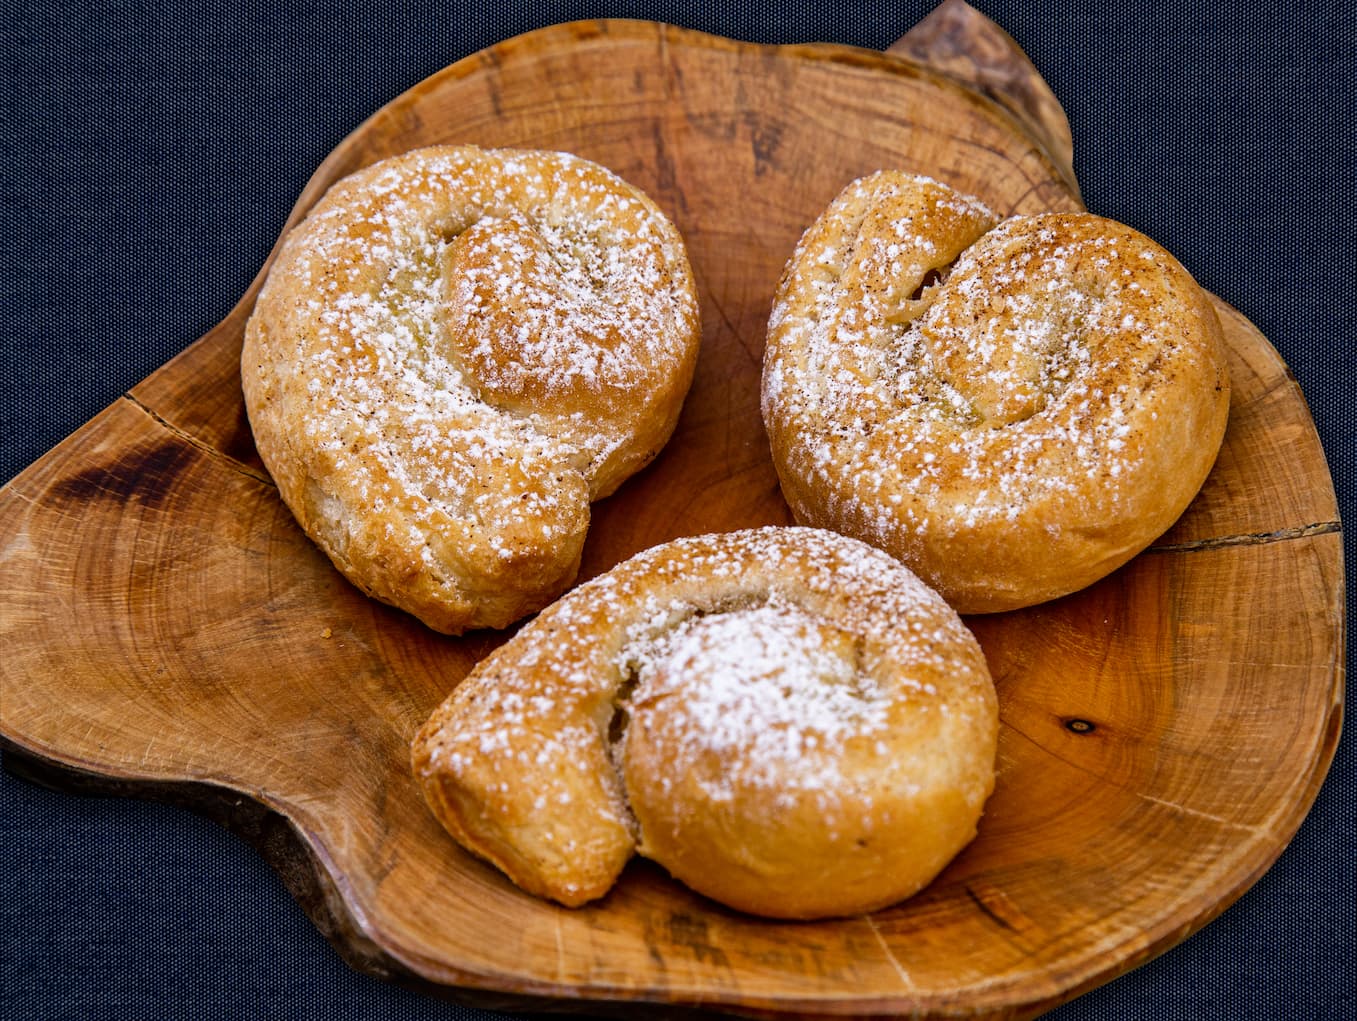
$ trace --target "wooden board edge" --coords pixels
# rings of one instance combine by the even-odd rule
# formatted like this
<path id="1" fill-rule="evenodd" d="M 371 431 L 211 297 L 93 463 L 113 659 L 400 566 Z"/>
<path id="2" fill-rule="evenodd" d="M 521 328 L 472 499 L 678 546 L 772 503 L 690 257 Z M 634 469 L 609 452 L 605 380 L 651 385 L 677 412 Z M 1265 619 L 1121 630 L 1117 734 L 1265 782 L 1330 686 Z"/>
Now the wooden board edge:
<path id="1" fill-rule="evenodd" d="M 1067 116 L 1057 97 L 1020 45 L 996 23 L 962 0 L 944 0 L 885 51 L 932 69 L 998 102 L 1016 116 L 1030 136 L 1038 142 L 1076 198 L 1080 190 L 1073 164 L 1073 139 Z"/>

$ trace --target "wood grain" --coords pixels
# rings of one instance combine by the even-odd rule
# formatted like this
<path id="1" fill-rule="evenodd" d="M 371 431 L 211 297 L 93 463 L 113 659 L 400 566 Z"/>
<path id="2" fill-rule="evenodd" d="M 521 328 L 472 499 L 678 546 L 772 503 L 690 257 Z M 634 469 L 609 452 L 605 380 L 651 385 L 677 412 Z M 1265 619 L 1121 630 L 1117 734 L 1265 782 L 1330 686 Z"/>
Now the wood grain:
<path id="1" fill-rule="evenodd" d="M 434 705 L 502 636 L 448 639 L 357 593 L 298 532 L 254 453 L 236 379 L 240 336 L 262 274 L 223 323 L 9 484 L 0 495 L 0 589 L 3 593 L 0 729 L 8 767 L 58 785 L 86 785 L 191 803 L 263 848 L 320 927 L 354 966 L 478 1005 L 680 1015 L 711 1011 L 777 1018 L 845 1016 L 1030 1017 L 1169 948 L 1236 899 L 1278 856 L 1311 805 L 1342 725 L 1344 619 L 1341 536 L 1332 483 L 1302 395 L 1276 352 L 1244 318 L 1221 302 L 1235 385 L 1225 449 L 1198 500 L 1154 548 L 1088 591 L 1023 612 L 972 619 L 1000 687 L 1000 782 L 975 843 L 921 896 L 871 916 L 805 925 L 756 921 L 703 901 L 639 860 L 605 901 L 573 912 L 533 899 L 457 849 L 425 809 L 407 769 L 407 741 Z M 386 105 L 333 152 L 299 198 L 292 223 L 344 172 L 412 146 L 448 141 L 563 148 L 603 163 L 651 193 L 685 233 L 701 292 L 705 339 L 697 377 L 675 438 L 657 462 L 595 510 L 584 576 L 675 535 L 787 521 L 757 410 L 759 362 L 772 288 L 798 234 L 849 179 L 886 165 L 934 174 L 1008 212 L 1079 208 L 1058 106 L 1014 45 L 952 0 L 899 45 L 910 59 L 830 46 L 760 47 L 639 22 L 584 22 L 523 35 L 452 66 Z"/>
<path id="2" fill-rule="evenodd" d="M 938 72 L 994 100 L 1017 119 L 1025 133 L 1044 149 L 1072 194 L 1080 193 L 1073 167 L 1073 142 L 1068 121 L 1061 105 L 1023 51 L 1007 33 L 962 0 L 945 0 L 887 50 Z"/>

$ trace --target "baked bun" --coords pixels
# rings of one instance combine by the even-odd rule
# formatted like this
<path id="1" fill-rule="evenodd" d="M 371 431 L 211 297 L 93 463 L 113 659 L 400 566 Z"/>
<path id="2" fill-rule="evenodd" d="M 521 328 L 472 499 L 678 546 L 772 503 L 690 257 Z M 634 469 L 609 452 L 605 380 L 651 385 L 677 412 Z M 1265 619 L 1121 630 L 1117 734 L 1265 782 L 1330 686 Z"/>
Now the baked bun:
<path id="1" fill-rule="evenodd" d="M 437 146 L 384 160 L 336 183 L 282 245 L 247 326 L 242 361 L 243 389 L 258 451 L 300 525 L 349 579 L 373 597 L 403 608 L 443 633 L 506 625 L 550 602 L 576 575 L 593 500 L 607 495 L 653 458 L 671 434 L 694 370 L 699 338 L 698 302 L 682 239 L 646 195 L 594 163 L 562 153 Z"/>
<path id="2" fill-rule="evenodd" d="M 974 835 L 983 804 L 994 786 L 997 701 L 981 648 L 953 610 L 898 561 L 858 541 L 823 530 L 767 528 L 681 539 L 647 550 L 566 594 L 475 668 L 428 720 L 413 741 L 413 770 L 435 815 L 463 846 L 499 867 L 523 889 L 573 907 L 607 893 L 634 851 L 658 862 L 689 887 L 739 910 L 775 917 L 804 918 L 854 914 L 891 904 L 922 888 Z"/>
<path id="3" fill-rule="evenodd" d="M 899 557 L 962 613 L 1001 611 L 1047 600 L 1083 588 L 1123 564 L 1171 526 L 1198 492 L 1223 441 L 1229 398 L 1225 348 L 1214 306 L 1182 266 L 1154 242 L 1124 225 L 1086 213 L 1055 213 L 1000 220 L 981 203 L 931 179 L 886 170 L 852 183 L 803 235 L 783 274 L 772 309 L 763 366 L 762 410 L 781 487 L 797 521 L 859 537 Z"/>

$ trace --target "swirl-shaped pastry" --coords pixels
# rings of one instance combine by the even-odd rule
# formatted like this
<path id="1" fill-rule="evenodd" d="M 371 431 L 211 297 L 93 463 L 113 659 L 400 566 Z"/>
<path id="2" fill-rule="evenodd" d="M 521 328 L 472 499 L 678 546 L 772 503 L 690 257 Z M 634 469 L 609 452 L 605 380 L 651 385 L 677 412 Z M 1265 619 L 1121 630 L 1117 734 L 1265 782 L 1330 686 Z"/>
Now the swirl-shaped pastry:
<path id="1" fill-rule="evenodd" d="M 358 587 L 446 632 L 507 624 L 549 602 L 574 580 L 589 519 L 589 506 L 651 460 L 671 435 L 694 370 L 700 331 L 695 287 L 680 235 L 649 197 L 597 164 L 563 153 L 437 146 L 386 159 L 335 184 L 282 245 L 247 326 L 242 362 L 243 389 L 258 451 L 302 527 Z"/>
<path id="2" fill-rule="evenodd" d="M 762 410 L 783 492 L 797 520 L 857 536 L 901 558 L 962 613 L 1008 610 L 1073 592 L 1112 572 L 1169 527 L 1193 499 L 1214 463 L 1225 430 L 1229 393 L 1223 333 L 1211 302 L 1180 264 L 1154 242 L 1124 225 L 1085 213 L 1020 216 L 1000 221 L 978 201 L 926 178 L 886 170 L 847 186 L 803 236 L 787 266 L 775 297 L 764 358 Z"/>
<path id="3" fill-rule="evenodd" d="M 457 840 L 530 892 L 573 906 L 606 894 L 634 851 L 650 857 L 692 888 L 739 910 L 776 917 L 820 917 L 870 911 L 921 889 L 971 839 L 994 780 L 998 704 L 982 651 L 957 614 L 898 561 L 864 543 L 830 532 L 793 526 L 684 538 L 647 550 L 566 594 L 477 667 L 430 717 L 412 743 L 412 767 L 435 814 Z"/>

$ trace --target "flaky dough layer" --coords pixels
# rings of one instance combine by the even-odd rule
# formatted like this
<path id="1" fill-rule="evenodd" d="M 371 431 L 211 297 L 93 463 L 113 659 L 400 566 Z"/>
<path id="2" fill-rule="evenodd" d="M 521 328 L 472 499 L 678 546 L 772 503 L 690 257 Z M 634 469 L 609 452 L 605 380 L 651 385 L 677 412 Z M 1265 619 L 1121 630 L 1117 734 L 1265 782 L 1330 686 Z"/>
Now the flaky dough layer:
<path id="1" fill-rule="evenodd" d="M 473 670 L 426 722 L 412 744 L 413 770 L 435 815 L 463 846 L 499 867 L 523 889 L 574 906 L 604 895 L 635 851 L 658 862 L 688 886 L 739 910 L 776 917 L 809 918 L 866 912 L 907 897 L 931 880 L 972 837 L 995 778 L 997 700 L 981 649 L 954 611 L 895 559 L 856 540 L 824 531 L 792 526 L 679 539 L 637 555 L 559 599 Z"/>
<path id="2" fill-rule="evenodd" d="M 358 587 L 446 632 L 508 624 L 548 603 L 574 579 L 589 518 L 589 506 L 651 460 L 671 435 L 694 370 L 699 338 L 698 307 L 692 275 L 678 231 L 648 197 L 599 165 L 562 153 L 437 146 L 390 158 L 338 182 L 288 237 L 272 267 L 246 331 L 241 377 L 256 445 L 282 496 L 303 528 Z"/>
<path id="3" fill-rule="evenodd" d="M 1083 588 L 1126 562 L 1174 523 L 1197 493 L 1216 458 L 1227 422 L 1229 387 L 1222 330 L 1209 299 L 1177 261 L 1151 240 L 1123 225 L 1082 212 L 999 219 L 981 203 L 930 179 L 885 170 L 849 185 L 805 233 L 785 269 L 770 319 L 763 371 L 762 409 L 781 486 L 797 520 L 859 537 L 900 557 L 963 613 L 1001 611 L 1040 602 Z"/>

